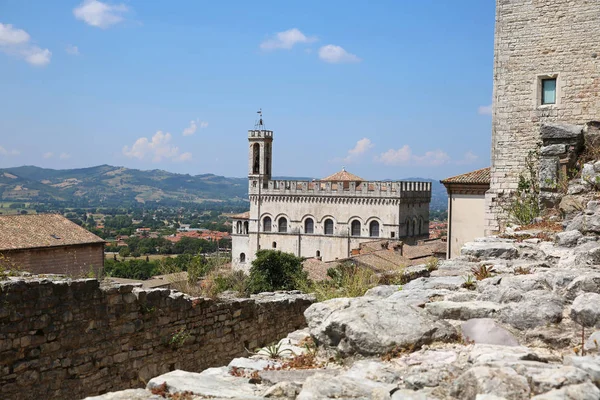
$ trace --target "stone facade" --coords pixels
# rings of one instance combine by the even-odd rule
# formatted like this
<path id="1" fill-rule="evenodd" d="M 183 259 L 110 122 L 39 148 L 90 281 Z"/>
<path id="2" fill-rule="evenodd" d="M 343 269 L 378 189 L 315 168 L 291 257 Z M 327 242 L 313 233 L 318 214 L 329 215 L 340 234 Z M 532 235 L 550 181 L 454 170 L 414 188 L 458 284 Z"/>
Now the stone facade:
<path id="1" fill-rule="evenodd" d="M 20 270 L 29 272 L 33 274 L 61 274 L 76 277 L 86 276 L 91 272 L 98 276 L 104 265 L 104 243 L 89 244 L 75 245 L 56 247 L 24 249 L 9 251 L 4 251 L 2 254 L 10 260 L 11 265 L 15 266 Z"/>
<path id="2" fill-rule="evenodd" d="M 496 0 L 495 55 L 494 74 L 491 187 L 486 196 L 486 230 L 488 234 L 499 230 L 505 218 L 503 207 L 510 192 L 516 189 L 519 175 L 525 167 L 525 158 L 530 151 L 537 150 L 541 143 L 540 126 L 544 123 L 561 123 L 581 125 L 589 121 L 598 120 L 600 112 L 600 28 L 600 1 L 562 0 Z M 556 78 L 556 104 L 541 104 L 541 81 L 546 78 Z"/>
<path id="3" fill-rule="evenodd" d="M 0 281 L 0 377 L 1 397 L 7 399 L 74 399 L 129 388 L 142 387 L 154 376 L 176 369 L 199 371 L 209 367 L 225 364 L 235 357 L 247 355 L 246 350 L 266 345 L 305 325 L 303 312 L 313 302 L 309 296 L 300 294 L 263 294 L 251 299 L 239 299 L 224 301 L 190 297 L 167 289 L 143 290 L 132 285 L 117 285 L 100 288 L 99 281 L 91 279 L 74 281 L 27 280 Z"/>
<path id="4" fill-rule="evenodd" d="M 429 236 L 429 205 L 431 198 L 431 182 L 395 182 L 365 181 L 344 170 L 320 181 L 304 181 L 272 180 L 271 173 L 273 132 L 261 128 L 248 131 L 249 149 L 249 187 L 250 213 L 233 217 L 232 250 L 233 266 L 238 269 L 248 270 L 257 250 L 262 249 L 275 249 L 294 254 L 300 257 L 315 257 L 328 261 L 350 257 L 352 249 L 375 238 L 384 238 L 412 243 Z"/>

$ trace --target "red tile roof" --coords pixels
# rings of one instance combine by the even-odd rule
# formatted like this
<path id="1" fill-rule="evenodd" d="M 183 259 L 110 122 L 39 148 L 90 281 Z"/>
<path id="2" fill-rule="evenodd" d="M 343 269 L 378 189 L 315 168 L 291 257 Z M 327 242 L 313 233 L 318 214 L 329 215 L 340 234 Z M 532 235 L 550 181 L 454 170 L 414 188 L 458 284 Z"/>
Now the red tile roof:
<path id="1" fill-rule="evenodd" d="M 10 215 L 0 216 L 0 251 L 32 248 L 49 247 L 96 243 L 104 243 L 104 240 L 69 220 L 61 215 L 55 214 L 40 214 L 36 215 Z"/>
<path id="2" fill-rule="evenodd" d="M 355 175 L 348 172 L 344 169 L 343 170 L 336 173 L 325 178 L 321 179 L 321 181 L 326 181 L 341 182 L 348 181 L 361 182 L 365 180 Z"/>
<path id="3" fill-rule="evenodd" d="M 446 183 L 453 184 L 451 183 L 464 184 L 490 184 L 490 167 L 477 170 L 460 175 L 455 176 L 442 180 L 441 183 L 446 184 Z"/>

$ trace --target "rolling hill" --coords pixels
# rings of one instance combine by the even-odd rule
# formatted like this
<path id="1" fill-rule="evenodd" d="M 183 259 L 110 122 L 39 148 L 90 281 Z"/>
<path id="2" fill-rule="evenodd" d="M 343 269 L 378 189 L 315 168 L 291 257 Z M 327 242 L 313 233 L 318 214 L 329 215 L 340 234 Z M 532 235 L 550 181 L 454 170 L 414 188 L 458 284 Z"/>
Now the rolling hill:
<path id="1" fill-rule="evenodd" d="M 194 175 L 173 173 L 161 170 L 150 170 L 146 171 L 107 165 L 101 165 L 87 168 L 58 170 L 27 166 L 0 169 L 0 200 L 6 201 L 62 202 L 82 206 L 112 206 L 141 203 L 156 202 L 168 204 L 211 201 L 247 201 L 248 178 L 231 178 L 210 174 Z M 445 189 L 438 181 L 419 178 L 410 178 L 416 180 L 433 181 L 431 209 L 446 210 L 447 198 Z M 301 178 L 279 177 L 278 179 L 311 179 Z"/>

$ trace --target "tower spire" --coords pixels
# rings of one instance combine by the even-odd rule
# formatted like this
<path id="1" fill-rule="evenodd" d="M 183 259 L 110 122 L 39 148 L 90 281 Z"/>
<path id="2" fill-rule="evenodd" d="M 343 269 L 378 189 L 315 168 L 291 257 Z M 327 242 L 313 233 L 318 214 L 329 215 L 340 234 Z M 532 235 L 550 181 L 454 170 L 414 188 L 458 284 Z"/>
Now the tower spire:
<path id="1" fill-rule="evenodd" d="M 262 130 L 266 129 L 265 128 L 265 127 L 262 116 L 262 108 L 260 108 L 258 112 L 257 110 L 257 114 L 259 114 L 259 118 L 257 122 L 255 124 L 255 129 Z"/>

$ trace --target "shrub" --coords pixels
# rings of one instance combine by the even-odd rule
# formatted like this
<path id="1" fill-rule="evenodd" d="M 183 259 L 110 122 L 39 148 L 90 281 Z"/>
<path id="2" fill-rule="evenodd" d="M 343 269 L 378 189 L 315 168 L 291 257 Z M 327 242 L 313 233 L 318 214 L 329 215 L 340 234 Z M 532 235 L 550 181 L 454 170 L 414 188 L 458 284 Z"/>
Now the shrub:
<path id="1" fill-rule="evenodd" d="M 491 277 L 495 271 L 493 267 L 493 266 L 480 265 L 480 266 L 471 268 L 471 271 L 476 279 L 478 280 L 482 280 Z"/>
<path id="2" fill-rule="evenodd" d="M 308 281 L 307 274 L 302 267 L 302 259 L 291 254 L 272 250 L 260 250 L 256 253 L 256 257 L 251 266 L 248 287 L 250 293 L 258 293 L 267 291 L 286 290 L 292 290 L 296 289 L 299 283 Z"/>
<path id="3" fill-rule="evenodd" d="M 527 225 L 533 222 L 533 220 L 541 214 L 541 210 L 539 200 L 539 193 L 540 191 L 536 163 L 538 156 L 537 151 L 530 151 L 525 160 L 526 168 L 519 176 L 519 180 L 517 190 L 512 194 L 506 210 L 511 220 L 516 223 L 522 225 Z"/>

